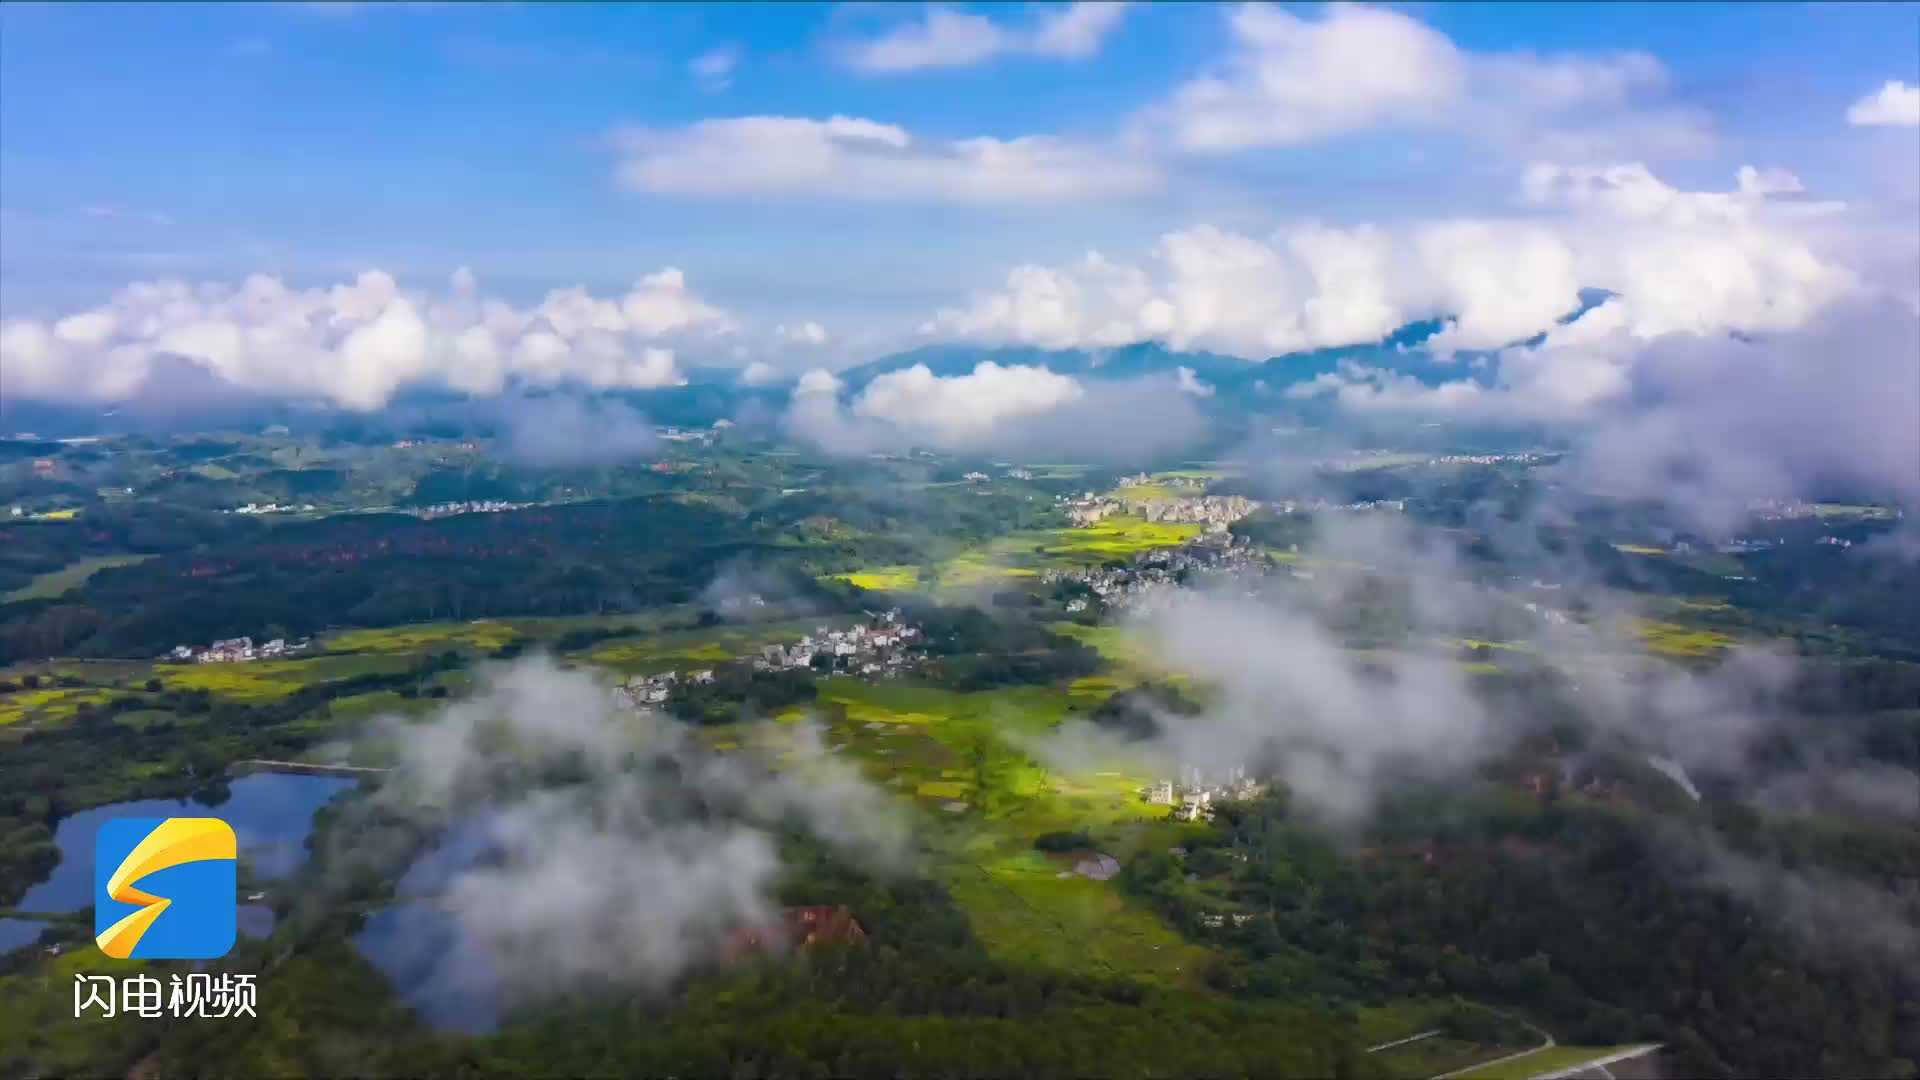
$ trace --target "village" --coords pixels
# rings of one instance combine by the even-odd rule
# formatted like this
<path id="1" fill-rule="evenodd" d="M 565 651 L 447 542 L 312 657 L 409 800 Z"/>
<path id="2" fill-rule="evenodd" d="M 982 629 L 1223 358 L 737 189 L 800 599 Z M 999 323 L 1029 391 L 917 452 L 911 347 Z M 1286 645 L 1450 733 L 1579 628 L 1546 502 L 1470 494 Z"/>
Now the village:
<path id="1" fill-rule="evenodd" d="M 1181 821 L 1212 820 L 1217 802 L 1257 798 L 1264 790 L 1263 786 L 1252 779 L 1244 766 L 1236 766 L 1213 774 L 1194 765 L 1181 767 L 1179 780 L 1162 779 L 1142 790 L 1141 794 L 1150 804 L 1174 807 L 1173 817 Z"/>
<path id="2" fill-rule="evenodd" d="M 426 519 L 432 519 L 463 514 L 508 512 L 526 508 L 531 504 L 509 502 L 501 500 L 470 500 L 436 504 L 424 507 L 406 508 L 402 512 Z"/>
<path id="3" fill-rule="evenodd" d="M 1151 597 L 1186 582 L 1196 575 L 1206 573 L 1230 574 L 1250 571 L 1263 573 L 1272 568 L 1272 561 L 1261 547 L 1223 532 L 1209 534 L 1176 548 L 1139 552 L 1126 565 L 1046 570 L 1041 575 L 1042 583 L 1084 586 L 1087 595 L 1070 597 L 1065 609 L 1072 614 L 1100 604 L 1100 609 L 1129 609 L 1150 602 Z"/>
<path id="4" fill-rule="evenodd" d="M 1126 495 L 1124 486 L 1119 494 L 1103 495 L 1087 492 L 1077 499 L 1060 495 L 1055 500 L 1066 509 L 1070 522 L 1077 527 L 1087 527 L 1111 515 L 1130 514 L 1154 523 L 1187 524 L 1199 523 L 1221 530 L 1261 508 L 1259 503 L 1241 496 L 1137 497 Z"/>
<path id="5" fill-rule="evenodd" d="M 903 623 L 898 608 L 877 614 L 873 623 L 861 623 L 844 630 L 835 630 L 823 625 L 791 646 L 772 645 L 764 646 L 754 664 L 755 670 L 768 671 L 804 669 L 822 670 L 873 677 L 886 677 L 902 674 L 917 664 L 920 657 L 910 650 L 910 643 L 922 637 L 920 628 Z"/>
<path id="6" fill-rule="evenodd" d="M 250 636 L 243 636 L 238 638 L 218 640 L 203 648 L 184 645 L 177 646 L 162 659 L 177 662 L 210 663 L 241 662 L 279 658 L 304 652 L 312 645 L 306 638 L 292 644 L 281 638 L 275 638 L 256 646 Z"/>
<path id="7" fill-rule="evenodd" d="M 921 659 L 909 646 L 922 636 L 919 628 L 902 622 L 900 611 L 894 609 L 871 616 L 872 620 L 840 631 L 822 625 L 791 645 L 769 644 L 750 662 L 754 671 L 765 672 L 801 670 L 881 678 L 897 676 L 913 669 Z M 632 676 L 616 690 L 625 701 L 637 707 L 668 703 L 678 686 L 711 684 L 716 676 L 712 668 L 688 671 L 684 677 L 676 670 Z"/>

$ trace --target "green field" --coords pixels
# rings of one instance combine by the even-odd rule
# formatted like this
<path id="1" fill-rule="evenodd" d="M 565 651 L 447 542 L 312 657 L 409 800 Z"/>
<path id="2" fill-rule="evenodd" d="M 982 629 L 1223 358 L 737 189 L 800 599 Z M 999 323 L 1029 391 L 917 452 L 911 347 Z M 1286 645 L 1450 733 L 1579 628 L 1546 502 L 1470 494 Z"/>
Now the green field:
<path id="1" fill-rule="evenodd" d="M 790 644 L 821 626 L 844 627 L 854 621 L 851 617 L 839 616 L 826 618 L 782 621 L 651 634 L 605 642 L 585 654 L 588 661 L 628 674 L 648 673 L 690 666 L 711 666 L 750 656 L 768 644 Z"/>
<path id="2" fill-rule="evenodd" d="M 813 713 L 826 723 L 830 744 L 859 763 L 874 782 L 916 803 L 931 828 L 935 875 L 951 889 L 988 951 L 1004 961 L 1055 971 L 1123 974 L 1161 984 L 1190 985 L 1208 952 L 1183 940 L 1163 919 L 1126 898 L 1113 882 L 1096 882 L 1070 873 L 1074 859 L 1045 857 L 1031 847 L 1035 837 L 1050 831 L 1088 829 L 1104 851 L 1123 857 L 1166 820 L 1167 808 L 1145 804 L 1138 791 L 1151 777 L 1134 763 L 1114 762 L 1067 775 L 1038 763 L 1021 748 L 1071 716 L 1086 701 L 1055 687 L 1016 687 L 966 694 L 909 682 L 874 683 L 824 678 Z M 966 803 L 964 814 L 951 813 L 955 803 Z"/>
<path id="3" fill-rule="evenodd" d="M 283 698 L 313 683 L 343 679 L 366 674 L 394 674 L 407 670 L 411 661 L 405 656 L 368 653 L 364 654 L 325 655 L 298 659 L 199 664 L 154 664 L 153 672 L 167 688 L 205 690 L 216 696 L 251 703 Z"/>
<path id="4" fill-rule="evenodd" d="M 435 623 L 386 628 L 349 630 L 327 638 L 321 643 L 330 652 L 385 652 L 408 653 L 465 646 L 489 651 L 499 648 L 520 635 L 513 626 L 498 620 L 477 620 L 469 623 Z"/>
<path id="5" fill-rule="evenodd" d="M 149 555 L 109 555 L 80 560 L 54 571 L 39 575 L 28 584 L 0 597 L 0 603 L 57 597 L 80 587 L 94 574 L 101 570 L 138 564 L 153 557 Z"/>
<path id="6" fill-rule="evenodd" d="M 1478 1069 L 1462 1074 L 1462 1080 L 1528 1080 L 1532 1077 L 1576 1067 L 1586 1062 L 1632 1048 L 1633 1044 L 1616 1046 L 1554 1046 L 1483 1069 Z"/>
<path id="7" fill-rule="evenodd" d="M 1864 520 L 1893 520 L 1898 516 L 1894 510 L 1881 506 L 1819 503 L 1813 505 L 1812 510 L 1816 516 L 1823 519 L 1840 518 L 1856 518 Z"/>

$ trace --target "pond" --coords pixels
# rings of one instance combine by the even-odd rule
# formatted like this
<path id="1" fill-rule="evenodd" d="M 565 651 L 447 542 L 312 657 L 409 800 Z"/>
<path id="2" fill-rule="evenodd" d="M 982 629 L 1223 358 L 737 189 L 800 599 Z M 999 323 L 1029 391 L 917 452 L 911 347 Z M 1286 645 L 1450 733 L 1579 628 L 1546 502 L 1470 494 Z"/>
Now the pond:
<path id="1" fill-rule="evenodd" d="M 386 977 L 402 1000 L 412 1007 L 423 1022 L 440 1029 L 471 1034 L 486 1034 L 498 1026 L 501 1010 L 497 976 L 483 950 L 463 940 L 456 916 L 424 902 L 394 904 L 371 913 L 352 942 L 356 949 Z"/>
<path id="2" fill-rule="evenodd" d="M 229 784 L 230 798 L 213 808 L 187 800 L 135 800 L 85 810 L 63 819 L 55 830 L 55 841 L 62 857 L 48 878 L 28 891 L 17 910 L 44 913 L 65 913 L 82 909 L 92 904 L 94 883 L 94 842 L 99 826 L 110 819 L 129 817 L 216 816 L 228 822 L 235 830 L 243 861 L 251 866 L 254 877 L 269 880 L 287 877 L 306 860 L 305 844 L 315 811 L 356 782 L 347 778 L 261 772 L 234 779 Z"/>
<path id="3" fill-rule="evenodd" d="M 36 942 L 42 931 L 52 924 L 35 920 L 12 918 L 0 918 L 0 955 Z"/>
<path id="4" fill-rule="evenodd" d="M 354 947 L 389 980 L 398 995 L 430 1026 L 452 1031 L 483 1035 L 497 1027 L 501 1011 L 498 977 L 483 948 L 463 939 L 456 916 L 429 898 L 440 895 L 460 872 L 490 857 L 495 850 L 490 818 L 467 819 L 449 830 L 435 847 L 418 857 L 396 884 L 396 902 L 368 915 L 362 930 L 353 938 Z"/>

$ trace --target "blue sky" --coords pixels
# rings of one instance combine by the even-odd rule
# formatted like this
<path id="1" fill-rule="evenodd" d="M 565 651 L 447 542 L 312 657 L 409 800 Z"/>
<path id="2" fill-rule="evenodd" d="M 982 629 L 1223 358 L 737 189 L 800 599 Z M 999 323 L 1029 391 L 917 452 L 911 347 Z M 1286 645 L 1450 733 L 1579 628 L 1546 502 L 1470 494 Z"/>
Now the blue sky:
<path id="1" fill-rule="evenodd" d="M 680 267 L 699 295 L 759 327 L 818 319 L 842 343 L 896 334 L 1000 281 L 1015 264 L 1068 264 L 1090 249 L 1139 261 L 1162 234 L 1208 224 L 1254 237 L 1302 218 L 1348 225 L 1510 212 L 1529 162 L 1642 163 L 1681 191 L 1726 191 L 1741 164 L 1789 169 L 1814 198 L 1912 198 L 1913 126 L 1848 124 L 1848 107 L 1891 81 L 1920 85 L 1920 10 L 1898 5 L 1429 3 L 1370 9 L 1397 17 L 1357 31 L 1323 82 L 1336 82 L 1406 46 L 1440 67 L 1430 39 L 1442 41 L 1472 80 L 1444 110 L 1424 110 L 1419 86 L 1295 87 L 1280 101 L 1231 101 L 1210 117 L 1175 105 L 1200 77 L 1231 71 L 1237 55 L 1313 68 L 1322 60 L 1251 42 L 1234 6 L 1135 6 L 1076 39 L 1048 44 L 1041 30 L 1065 5 L 114 4 L 8 5 L 0 9 L 0 301 L 7 315 L 46 317 L 98 303 L 129 282 L 164 278 L 235 283 L 254 271 L 317 287 L 378 267 L 410 287 L 439 287 L 455 266 L 471 266 L 491 293 L 531 305 L 549 288 L 578 284 L 612 295 L 663 266 Z M 749 172 L 808 152 L 749 132 L 717 144 L 703 122 L 759 116 L 821 123 L 837 115 L 892 125 L 932 160 L 896 167 L 896 149 L 831 164 L 812 179 Z M 1049 137 L 1071 160 L 955 173 L 945 143 L 973 137 Z M 966 31 L 889 66 L 870 49 L 944 17 Z M 1286 5 L 1296 37 L 1336 18 L 1322 5 Z M 1208 121 L 1234 128 L 1227 145 L 1193 149 Z M 1553 109 L 1520 99 L 1563 84 L 1570 97 Z M 648 131 L 646 150 L 618 149 L 615 132 Z M 1657 77 L 1620 58 L 1627 51 L 1651 57 Z M 999 36 L 969 54 L 964 37 Z"/>

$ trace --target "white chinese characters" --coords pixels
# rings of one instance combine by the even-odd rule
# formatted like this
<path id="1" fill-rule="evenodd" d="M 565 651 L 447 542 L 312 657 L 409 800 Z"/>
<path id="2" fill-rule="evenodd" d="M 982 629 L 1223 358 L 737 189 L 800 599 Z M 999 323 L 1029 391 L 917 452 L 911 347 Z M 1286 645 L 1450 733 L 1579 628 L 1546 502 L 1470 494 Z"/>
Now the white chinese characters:
<path id="1" fill-rule="evenodd" d="M 184 976 L 174 973 L 166 985 L 152 975 L 139 974 L 122 977 L 76 974 L 73 989 L 74 1015 L 77 1020 L 95 1009 L 103 1019 L 125 1014 L 154 1019 L 164 1016 L 222 1018 L 257 1016 L 255 975 L 192 973 Z"/>

